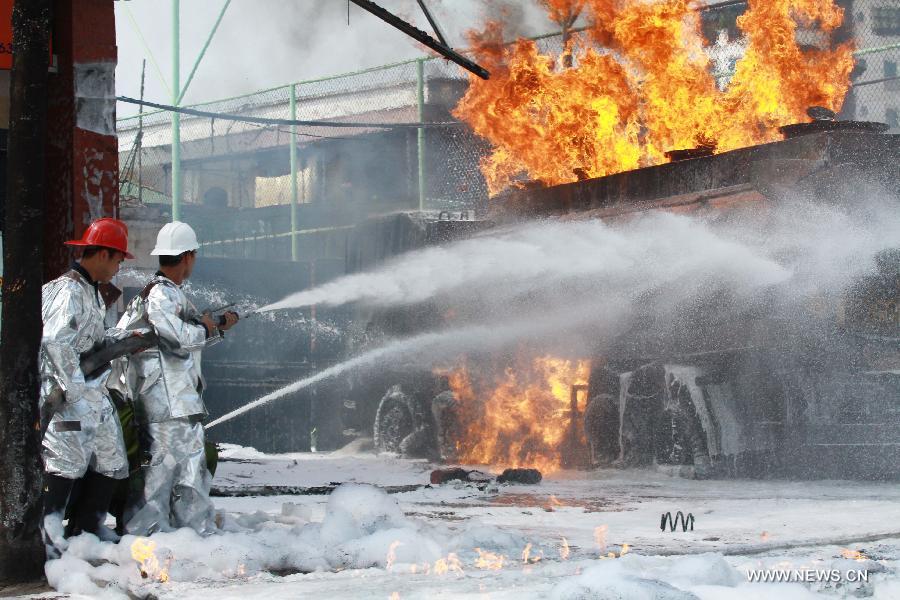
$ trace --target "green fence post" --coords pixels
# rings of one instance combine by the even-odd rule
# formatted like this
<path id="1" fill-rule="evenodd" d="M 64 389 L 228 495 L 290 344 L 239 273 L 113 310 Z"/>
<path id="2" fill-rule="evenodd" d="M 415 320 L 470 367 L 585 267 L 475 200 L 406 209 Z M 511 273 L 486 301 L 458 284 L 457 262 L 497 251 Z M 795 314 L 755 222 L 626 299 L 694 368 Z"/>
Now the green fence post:
<path id="1" fill-rule="evenodd" d="M 196 59 L 183 88 L 179 91 L 178 104 L 182 102 L 187 91 L 208 49 L 211 42 L 214 37 L 229 6 L 232 0 L 226 0 L 221 9 L 212 29 L 209 34 L 201 50 Z"/>
<path id="2" fill-rule="evenodd" d="M 297 160 L 296 125 L 291 125 L 290 132 L 290 160 L 291 182 L 291 206 L 290 210 L 291 224 L 291 253 L 292 261 L 299 261 L 298 212 L 298 203 L 299 197 L 298 183 Z M 296 84 L 291 84 L 290 89 L 290 110 L 291 120 L 297 120 L 296 91 Z"/>
<path id="3" fill-rule="evenodd" d="M 172 221 L 181 221 L 181 170 L 180 125 L 180 114 L 173 111 L 171 119 L 172 127 L 171 154 L 171 169 Z M 180 0 L 172 0 L 172 102 L 174 106 L 178 106 L 181 94 L 180 83 Z"/>
<path id="4" fill-rule="evenodd" d="M 425 132 L 424 127 L 419 126 L 417 130 L 418 179 L 418 206 L 420 211 L 424 210 L 426 193 L 425 178 L 426 174 L 425 169 Z M 421 58 L 417 60 L 417 93 L 418 119 L 419 123 L 424 123 L 425 113 L 425 78 L 424 69 L 425 59 Z"/>

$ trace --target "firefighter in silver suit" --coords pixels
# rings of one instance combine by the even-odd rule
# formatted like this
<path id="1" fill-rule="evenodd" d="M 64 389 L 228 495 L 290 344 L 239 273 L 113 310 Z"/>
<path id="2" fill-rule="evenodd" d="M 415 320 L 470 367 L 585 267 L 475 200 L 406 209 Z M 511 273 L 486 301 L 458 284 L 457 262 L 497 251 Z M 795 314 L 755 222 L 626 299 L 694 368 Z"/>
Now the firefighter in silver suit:
<path id="1" fill-rule="evenodd" d="M 149 326 L 159 338 L 159 345 L 129 357 L 118 380 L 134 402 L 136 418 L 146 458 L 142 468 L 144 479 L 142 497 L 130 501 L 125 514 L 126 530 L 140 536 L 182 527 L 189 527 L 202 534 L 215 532 L 214 510 L 209 498 L 210 478 L 205 455 L 205 437 L 202 420 L 208 415 L 202 397 L 204 385 L 200 363 L 202 349 L 217 341 L 239 319 L 235 313 L 226 313 L 222 323 L 215 322 L 209 315 L 200 313 L 187 298 L 180 286 L 191 275 L 199 246 L 195 233 L 188 224 L 172 221 L 159 231 L 153 255 L 159 256 L 160 269 L 149 283 L 129 304 L 118 325 L 121 329 L 136 330 Z"/>
<path id="2" fill-rule="evenodd" d="M 127 226 L 120 220 L 105 218 L 93 222 L 86 230 L 81 240 L 70 241 L 65 244 L 83 248 L 81 259 L 66 273 L 42 287 L 43 333 L 39 359 L 41 378 L 39 406 L 41 414 L 43 478 L 43 510 L 41 530 L 48 558 L 57 558 L 65 547 L 64 537 L 72 532 L 91 532 L 104 539 L 116 540 L 115 534 L 104 526 L 115 481 L 128 475 L 127 460 L 122 433 L 116 413 L 105 387 L 109 369 L 102 369 L 100 373 L 83 373 L 81 367 L 81 355 L 128 336 L 129 332 L 104 329 L 106 306 L 98 285 L 108 283 L 116 274 L 122 261 L 133 256 L 127 251 Z M 63 529 L 63 520 L 74 499 L 73 486 L 84 477 L 82 490 L 67 529 Z"/>

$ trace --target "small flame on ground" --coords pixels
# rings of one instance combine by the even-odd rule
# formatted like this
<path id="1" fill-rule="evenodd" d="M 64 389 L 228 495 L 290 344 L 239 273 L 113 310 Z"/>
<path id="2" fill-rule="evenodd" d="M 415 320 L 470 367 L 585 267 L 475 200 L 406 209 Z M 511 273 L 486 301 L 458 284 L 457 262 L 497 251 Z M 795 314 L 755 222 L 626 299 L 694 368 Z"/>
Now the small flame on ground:
<path id="1" fill-rule="evenodd" d="M 608 530 L 608 525 L 602 525 L 595 528 L 594 531 L 594 540 L 599 549 L 599 552 L 601 556 L 605 553 L 607 544 L 606 543 L 606 537 Z"/>
<path id="2" fill-rule="evenodd" d="M 480 548 L 475 548 L 475 551 L 479 554 L 475 562 L 475 566 L 480 569 L 491 570 L 499 570 L 503 568 L 506 561 L 506 556 L 493 553 L 488 551 L 484 551 Z"/>
<path id="3" fill-rule="evenodd" d="M 441 576 L 449 573 L 464 574 L 464 564 L 456 553 L 450 553 L 445 557 L 439 558 L 433 563 L 408 564 L 409 573 Z M 483 570 L 500 570 L 517 564 L 505 555 L 484 550 L 477 547 L 473 549 L 477 554 L 472 564 L 475 568 Z M 536 549 L 532 543 L 527 543 L 521 554 L 524 574 L 530 572 L 531 566 L 544 560 L 544 550 Z M 563 546 L 560 552 L 564 560 L 569 557 L 569 548 L 567 540 L 562 538 Z"/>
<path id="4" fill-rule="evenodd" d="M 846 548 L 841 550 L 841 556 L 844 558 L 862 562 L 868 560 L 868 558 L 863 552 L 849 549 Z"/>
<path id="5" fill-rule="evenodd" d="M 570 548 L 567 539 L 563 537 L 559 553 L 561 560 L 568 560 L 570 553 Z"/>
<path id="6" fill-rule="evenodd" d="M 398 592 L 394 591 L 395 592 L 392 592 L 390 596 L 390 600 L 400 600 L 400 596 Z"/>
<path id="7" fill-rule="evenodd" d="M 462 573 L 463 571 L 462 564 L 456 553 L 449 553 L 447 557 L 438 559 L 434 564 L 433 569 L 433 573 L 436 575 L 443 575 L 451 572 L 456 573 Z"/>
<path id="8" fill-rule="evenodd" d="M 543 509 L 548 512 L 554 512 L 556 507 L 563 506 L 565 505 L 557 499 L 555 495 L 551 495 L 548 500 L 548 505 Z"/>
<path id="9" fill-rule="evenodd" d="M 630 551 L 630 547 L 628 543 L 623 543 L 618 554 L 614 551 L 610 551 L 604 556 L 599 557 L 602 559 L 614 559 L 622 557 Z"/>
<path id="10" fill-rule="evenodd" d="M 532 543 L 528 543 L 524 549 L 522 555 L 522 560 L 525 565 L 535 564 L 543 560 L 544 557 L 543 550 L 538 550 L 534 552 Z"/>
<path id="11" fill-rule="evenodd" d="M 161 565 L 159 560 L 155 553 L 156 547 L 156 542 L 147 538 L 137 537 L 131 546 L 131 554 L 133 559 L 139 563 L 142 577 L 158 581 L 164 583 L 169 580 L 168 567 L 168 559 L 165 565 Z"/>
<path id="12" fill-rule="evenodd" d="M 396 548 L 403 544 L 399 541 L 394 541 L 390 544 L 386 559 L 386 563 L 385 567 L 387 571 L 391 571 L 396 560 Z"/>
<path id="13" fill-rule="evenodd" d="M 770 539 L 771 535 L 768 531 L 763 531 L 760 535 L 761 542 L 762 541 L 767 541 Z"/>

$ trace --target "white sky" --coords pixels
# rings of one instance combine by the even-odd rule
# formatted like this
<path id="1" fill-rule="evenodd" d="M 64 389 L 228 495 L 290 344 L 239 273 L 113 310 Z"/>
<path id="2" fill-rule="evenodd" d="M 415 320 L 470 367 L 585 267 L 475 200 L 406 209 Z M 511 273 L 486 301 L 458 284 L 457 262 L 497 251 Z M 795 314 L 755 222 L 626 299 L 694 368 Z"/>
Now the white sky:
<path id="1" fill-rule="evenodd" d="M 233 0 L 185 97 L 184 103 L 194 103 L 242 94 L 291 82 L 352 71 L 417 57 L 427 53 L 414 40 L 354 5 L 350 6 L 350 25 L 347 24 L 347 0 Z M 123 0 L 115 3 L 118 52 L 117 94 L 139 97 L 141 60 L 147 58 L 146 100 L 170 103 L 172 0 Z M 533 0 L 427 0 L 450 44 L 457 48 L 465 46 L 465 31 L 482 23 L 486 15 L 502 15 L 510 34 L 533 35 L 555 30 Z M 225 0 L 181 0 L 181 76 L 183 85 Z M 380 5 L 431 33 L 431 29 L 415 0 L 377 0 Z M 138 107 L 119 103 L 119 116 L 135 114 Z M 137 32 L 138 28 L 146 43 L 146 47 Z"/>

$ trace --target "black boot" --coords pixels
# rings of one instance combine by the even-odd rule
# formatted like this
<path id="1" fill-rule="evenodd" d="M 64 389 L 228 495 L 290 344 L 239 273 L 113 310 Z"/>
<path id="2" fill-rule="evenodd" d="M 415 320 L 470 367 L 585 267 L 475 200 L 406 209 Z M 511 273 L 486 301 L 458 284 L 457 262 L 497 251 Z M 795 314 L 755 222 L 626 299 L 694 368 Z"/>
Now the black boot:
<path id="1" fill-rule="evenodd" d="M 103 541 L 118 541 L 118 537 L 112 530 L 105 526 L 111 500 L 118 481 L 91 471 L 86 474 L 83 480 L 80 493 L 73 517 L 74 525 L 71 530 L 74 535 L 84 532 L 95 534 Z"/>
<path id="2" fill-rule="evenodd" d="M 62 550 L 58 545 L 64 537 L 63 520 L 65 516 L 66 508 L 74 482 L 74 480 L 45 473 L 43 477 L 43 508 L 40 529 L 48 560 L 61 557 Z"/>
<path id="3" fill-rule="evenodd" d="M 74 480 L 66 507 L 65 514 L 66 525 L 65 530 L 65 538 L 76 536 L 81 533 L 77 521 L 75 517 L 78 512 L 78 508 L 85 483 L 85 477 Z"/>

